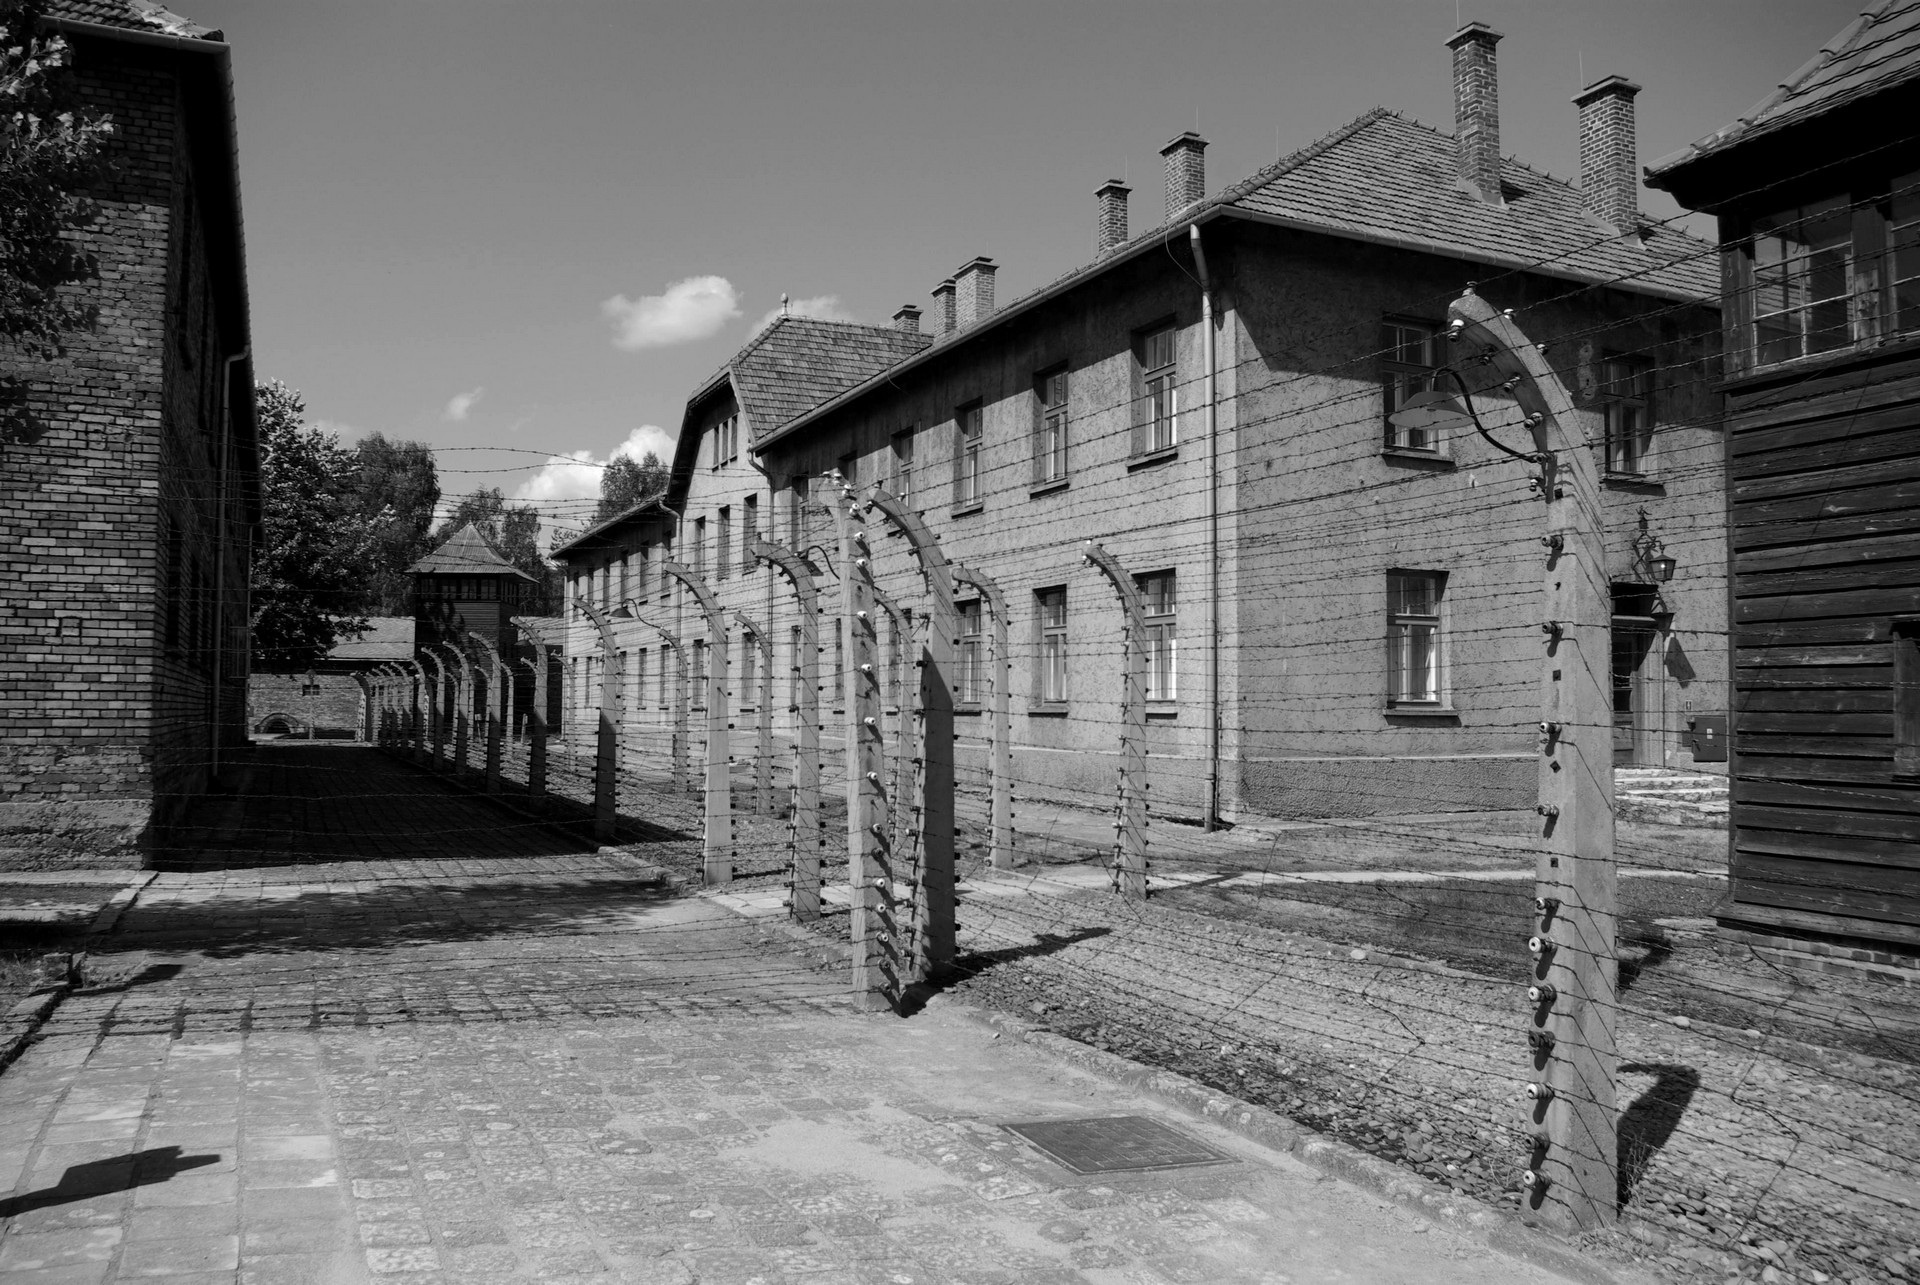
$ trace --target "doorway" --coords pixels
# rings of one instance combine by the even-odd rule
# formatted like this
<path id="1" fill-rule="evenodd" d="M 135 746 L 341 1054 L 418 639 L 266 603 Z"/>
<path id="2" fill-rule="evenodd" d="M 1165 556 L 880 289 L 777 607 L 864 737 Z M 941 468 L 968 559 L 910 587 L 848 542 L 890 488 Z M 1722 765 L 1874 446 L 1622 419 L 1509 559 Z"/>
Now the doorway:
<path id="1" fill-rule="evenodd" d="M 1655 586 L 1616 583 L 1612 586 L 1611 673 L 1614 766 L 1661 765 L 1663 758 L 1658 736 L 1657 674 L 1650 672 L 1647 662 L 1657 651 L 1654 644 L 1662 629 Z"/>

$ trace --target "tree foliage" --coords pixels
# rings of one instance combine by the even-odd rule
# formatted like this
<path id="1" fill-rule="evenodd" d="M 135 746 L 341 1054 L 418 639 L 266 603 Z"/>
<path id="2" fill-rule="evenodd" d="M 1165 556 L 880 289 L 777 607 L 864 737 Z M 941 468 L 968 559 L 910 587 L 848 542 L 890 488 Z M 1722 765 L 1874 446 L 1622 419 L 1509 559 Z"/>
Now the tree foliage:
<path id="1" fill-rule="evenodd" d="M 0 339 L 26 357 L 47 360 L 62 355 L 67 334 L 92 327 L 98 311 L 91 299 L 69 287 L 96 278 L 99 266 L 78 234 L 93 221 L 97 207 L 85 192 L 103 171 L 105 142 L 115 129 L 110 117 L 81 108 L 70 79 L 71 48 L 64 38 L 41 27 L 44 11 L 42 0 L 0 0 Z M 0 439 L 30 439 L 36 435 L 23 403 L 24 380 L 0 376 Z"/>
<path id="2" fill-rule="evenodd" d="M 441 495 L 432 449 L 418 441 L 390 440 L 376 431 L 356 446 L 358 512 L 371 529 L 375 546 L 375 566 L 368 590 L 366 609 L 373 614 L 394 615 L 406 613 L 411 582 L 407 569 L 432 546 L 431 532 L 433 516 Z"/>
<path id="3" fill-rule="evenodd" d="M 603 472 L 600 485 L 600 497 L 594 518 L 598 522 L 624 512 L 645 500 L 666 492 L 668 479 L 668 469 L 655 452 L 648 451 L 642 459 L 636 460 L 627 455 L 617 455 L 610 459 Z"/>
<path id="4" fill-rule="evenodd" d="M 259 663 L 273 668 L 305 666 L 322 657 L 341 637 L 356 634 L 368 626 L 363 609 L 379 555 L 374 526 L 363 514 L 359 492 L 360 471 L 355 453 L 341 447 L 336 436 L 304 424 L 305 403 L 298 393 L 277 381 L 255 385 L 256 413 L 259 428 L 263 539 L 254 557 L 252 584 L 254 653 Z"/>

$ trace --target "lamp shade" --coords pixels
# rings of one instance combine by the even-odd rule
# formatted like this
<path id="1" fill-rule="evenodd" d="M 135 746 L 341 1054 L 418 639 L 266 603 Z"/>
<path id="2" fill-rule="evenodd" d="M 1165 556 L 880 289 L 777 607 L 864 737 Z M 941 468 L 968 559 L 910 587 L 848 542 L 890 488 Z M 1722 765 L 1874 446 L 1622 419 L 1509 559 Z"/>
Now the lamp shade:
<path id="1" fill-rule="evenodd" d="M 1669 582 L 1672 577 L 1677 564 L 1675 558 L 1663 554 L 1650 559 L 1649 564 L 1656 581 L 1663 584 Z"/>

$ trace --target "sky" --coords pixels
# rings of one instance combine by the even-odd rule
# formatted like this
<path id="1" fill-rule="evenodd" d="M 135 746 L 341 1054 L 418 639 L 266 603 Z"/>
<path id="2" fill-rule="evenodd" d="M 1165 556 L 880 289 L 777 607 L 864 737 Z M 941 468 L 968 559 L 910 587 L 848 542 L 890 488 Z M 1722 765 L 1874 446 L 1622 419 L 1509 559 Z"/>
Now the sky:
<path id="1" fill-rule="evenodd" d="M 232 42 L 256 372 L 302 391 L 310 416 L 352 442 L 372 431 L 433 445 L 449 497 L 487 485 L 540 505 L 551 526 L 580 526 L 591 514 L 601 463 L 615 452 L 669 451 L 687 398 L 788 294 L 796 310 L 883 324 L 976 254 L 995 257 L 1003 304 L 1091 258 L 1096 186 L 1112 176 L 1130 180 L 1135 234 L 1159 222 L 1162 145 L 1187 128 L 1206 136 L 1209 195 L 1379 105 L 1451 130 L 1450 36 L 1465 19 L 1497 28 L 1504 149 L 1557 176 L 1577 176 L 1576 90 L 1608 73 L 1637 82 L 1640 160 L 1657 159 L 1741 115 L 1851 20 L 1861 0 L 1156 0 L 981 0 L 936 5 L 915 0 L 712 0 L 674 5 L 574 0 L 170 0 L 169 6 Z M 1658 218 L 1680 213 L 1663 193 L 1643 192 L 1643 208 Z"/>

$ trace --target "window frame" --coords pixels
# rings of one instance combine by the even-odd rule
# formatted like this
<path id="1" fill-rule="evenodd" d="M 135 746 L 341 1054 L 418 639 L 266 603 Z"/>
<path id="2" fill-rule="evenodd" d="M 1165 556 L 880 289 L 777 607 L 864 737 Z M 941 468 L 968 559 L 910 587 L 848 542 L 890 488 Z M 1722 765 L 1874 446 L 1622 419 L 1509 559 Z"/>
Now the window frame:
<path id="1" fill-rule="evenodd" d="M 916 425 L 909 424 L 891 434 L 892 463 L 893 467 L 892 488 L 895 497 L 904 508 L 912 509 L 913 500 L 913 474 L 914 470 Z"/>
<path id="2" fill-rule="evenodd" d="M 1597 400 L 1603 423 L 1602 443 L 1604 472 L 1610 476 L 1640 478 L 1653 471 L 1649 466 L 1655 443 L 1654 360 L 1637 354 L 1604 353 L 1600 361 L 1600 394 Z M 1629 427 L 1626 422 L 1634 411 L 1638 413 L 1638 427 Z M 1638 386 L 1625 393 L 1620 391 L 1622 383 L 1634 383 Z"/>
<path id="3" fill-rule="evenodd" d="M 1382 319 L 1378 365 L 1382 396 L 1382 422 L 1385 450 L 1436 458 L 1445 458 L 1445 444 L 1427 428 L 1403 428 L 1393 423 L 1391 417 L 1414 395 L 1437 387 L 1437 372 L 1443 363 L 1439 346 L 1444 340 L 1444 328 L 1438 323 L 1406 316 L 1388 316 Z M 1412 362 L 1399 355 L 1408 351 L 1408 338 L 1415 335 L 1426 346 L 1425 362 Z M 1423 444 L 1410 439 L 1417 433 L 1430 438 Z"/>
<path id="4" fill-rule="evenodd" d="M 732 567 L 731 551 L 732 519 L 731 506 L 721 505 L 715 511 L 715 580 L 724 580 L 730 578 Z"/>
<path id="5" fill-rule="evenodd" d="M 985 433 L 985 401 L 977 399 L 956 407 L 954 423 L 953 510 L 955 514 L 977 511 L 984 506 L 984 473 L 983 464 Z"/>
<path id="6" fill-rule="evenodd" d="M 1072 383 L 1068 364 L 1062 363 L 1035 373 L 1033 385 L 1032 486 L 1037 491 L 1050 490 L 1070 484 L 1070 417 L 1069 406 Z"/>
<path id="7" fill-rule="evenodd" d="M 1447 572 L 1429 569 L 1389 568 L 1386 574 L 1386 667 L 1385 706 L 1389 712 L 1449 711 L 1447 624 Z M 1410 645 L 1415 630 L 1429 630 L 1427 657 L 1428 682 L 1423 694 L 1409 695 L 1403 681 L 1411 671 L 1406 662 L 1413 656 Z M 1430 587 L 1431 612 L 1407 611 L 1396 581 L 1425 581 Z"/>
<path id="8" fill-rule="evenodd" d="M 957 601 L 958 633 L 955 656 L 956 664 L 955 709 L 977 710 L 983 705 L 982 681 L 987 666 L 985 627 L 986 617 L 983 599 L 977 598 Z"/>
<path id="9" fill-rule="evenodd" d="M 1038 588 L 1034 592 L 1034 618 L 1035 656 L 1032 700 L 1036 707 L 1045 710 L 1064 710 L 1069 705 L 1071 668 L 1069 598 L 1066 584 Z M 1051 611 L 1057 603 L 1057 620 Z"/>
<path id="10" fill-rule="evenodd" d="M 1178 633 L 1178 578 L 1176 568 L 1135 574 L 1135 587 L 1140 599 L 1145 636 L 1141 641 L 1147 655 L 1145 699 L 1149 707 L 1174 705 L 1179 699 Z M 1164 580 L 1165 592 L 1156 596 L 1154 585 Z"/>
<path id="11" fill-rule="evenodd" d="M 1167 317 L 1135 331 L 1133 349 L 1137 396 L 1130 456 L 1135 461 L 1163 458 L 1177 451 L 1180 444 L 1179 423 L 1179 402 L 1180 326 L 1176 317 Z M 1163 337 L 1166 342 L 1166 361 L 1154 364 L 1153 345 Z M 1163 391 L 1165 395 L 1164 415 L 1156 398 Z"/>

